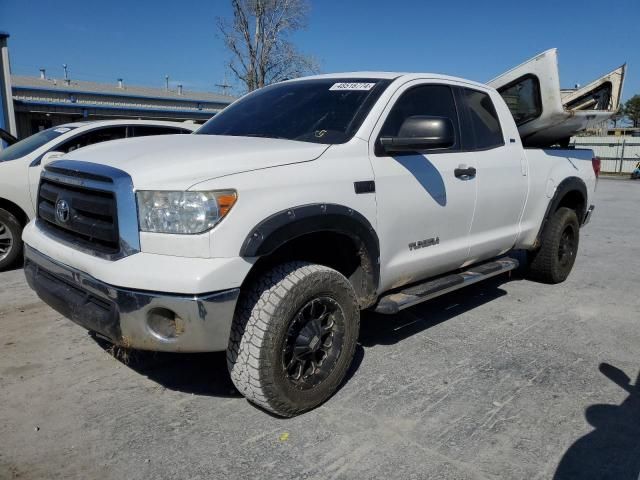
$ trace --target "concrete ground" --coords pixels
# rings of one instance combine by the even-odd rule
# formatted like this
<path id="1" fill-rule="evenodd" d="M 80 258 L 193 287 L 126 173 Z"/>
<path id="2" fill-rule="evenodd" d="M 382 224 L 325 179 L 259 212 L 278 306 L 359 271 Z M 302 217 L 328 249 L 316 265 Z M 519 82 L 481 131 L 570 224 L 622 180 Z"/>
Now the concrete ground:
<path id="1" fill-rule="evenodd" d="M 127 365 L 115 359 L 85 332 L 41 303 L 26 286 L 21 269 L 0 275 L 0 478 L 138 478 L 171 479 L 249 478 L 540 479 L 639 479 L 640 462 L 640 182 L 607 180 L 599 182 L 596 214 L 582 235 L 579 257 L 572 275 L 564 284 L 552 286 L 506 277 L 460 291 L 392 317 L 365 314 L 357 357 L 346 384 L 328 402 L 316 410 L 293 419 L 276 419 L 237 396 L 227 374 L 223 354 L 189 355 L 132 354 Z"/>

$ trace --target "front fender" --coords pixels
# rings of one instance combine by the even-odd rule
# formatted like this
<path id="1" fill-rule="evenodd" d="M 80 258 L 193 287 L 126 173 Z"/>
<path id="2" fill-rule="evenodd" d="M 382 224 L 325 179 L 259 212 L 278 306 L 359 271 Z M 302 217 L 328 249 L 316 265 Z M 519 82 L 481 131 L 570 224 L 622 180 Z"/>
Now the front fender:
<path id="1" fill-rule="evenodd" d="M 243 243 L 239 253 L 240 257 L 256 257 L 268 255 L 295 238 L 305 235 L 318 232 L 333 232 L 343 234 L 354 240 L 364 251 L 371 269 L 372 281 L 372 287 L 377 288 L 379 281 L 379 240 L 374 228 L 365 217 L 354 209 L 342 205 L 326 203 L 316 203 L 294 207 L 281 211 L 266 218 L 257 224 L 249 233 Z"/>

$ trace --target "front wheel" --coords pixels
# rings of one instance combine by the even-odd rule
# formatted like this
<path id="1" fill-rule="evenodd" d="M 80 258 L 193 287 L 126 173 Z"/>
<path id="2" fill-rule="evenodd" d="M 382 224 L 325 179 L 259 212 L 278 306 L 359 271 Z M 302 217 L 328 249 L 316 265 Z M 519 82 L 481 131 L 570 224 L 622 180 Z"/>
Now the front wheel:
<path id="1" fill-rule="evenodd" d="M 280 416 L 290 417 L 318 406 L 332 395 L 343 380 L 352 362 L 359 333 L 359 308 L 354 291 L 349 281 L 337 271 L 324 266 L 302 262 L 290 262 L 276 267 L 262 276 L 244 292 L 234 318 L 227 355 L 229 371 L 235 386 L 248 400 Z"/>
<path id="2" fill-rule="evenodd" d="M 575 210 L 563 207 L 557 210 L 548 221 L 542 234 L 540 249 L 532 254 L 532 260 L 529 266 L 529 274 L 530 278 L 546 283 L 554 284 L 562 282 L 567 278 L 574 265 L 579 245 L 579 223 Z"/>
<path id="3" fill-rule="evenodd" d="M 14 265 L 22 253 L 23 244 L 21 239 L 22 227 L 17 218 L 12 213 L 0 208 L 0 272 Z"/>

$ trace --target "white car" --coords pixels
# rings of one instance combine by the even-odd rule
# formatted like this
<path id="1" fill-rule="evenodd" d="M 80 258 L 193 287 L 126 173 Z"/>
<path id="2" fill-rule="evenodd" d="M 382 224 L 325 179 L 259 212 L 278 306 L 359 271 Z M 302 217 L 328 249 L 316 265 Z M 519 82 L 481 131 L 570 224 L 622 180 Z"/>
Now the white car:
<path id="1" fill-rule="evenodd" d="M 12 265 L 21 256 L 22 248 L 21 232 L 25 224 L 35 216 L 35 201 L 40 175 L 43 165 L 65 154 L 86 146 L 106 141 L 140 136 L 175 134 L 191 134 L 199 125 L 190 123 L 144 120 L 109 120 L 80 122 L 65 124 L 41 131 L 0 151 L 0 271 Z"/>
<path id="2" fill-rule="evenodd" d="M 589 149 L 525 148 L 510 109 L 496 90 L 480 83 L 442 75 L 369 72 L 326 75 L 288 81 L 256 90 L 226 108 L 191 135 L 135 140 L 92 146 L 46 165 L 40 180 L 37 218 L 25 228 L 25 276 L 40 298 L 73 321 L 118 345 L 139 349 L 180 352 L 226 350 L 231 377 L 238 390 L 251 401 L 279 415 L 292 416 L 317 406 L 335 392 L 350 367 L 358 339 L 360 311 L 367 308 L 388 315 L 430 298 L 516 268 L 519 260 L 504 256 L 514 248 L 531 251 L 530 275 L 551 284 L 565 280 L 574 266 L 581 229 L 592 213 L 598 165 Z"/>

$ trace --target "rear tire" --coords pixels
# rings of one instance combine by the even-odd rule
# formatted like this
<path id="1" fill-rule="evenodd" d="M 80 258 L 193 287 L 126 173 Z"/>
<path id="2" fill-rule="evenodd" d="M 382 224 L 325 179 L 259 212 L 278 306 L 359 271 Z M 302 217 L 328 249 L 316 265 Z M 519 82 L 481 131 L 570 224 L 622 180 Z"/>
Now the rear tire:
<path id="1" fill-rule="evenodd" d="M 531 262 L 529 266 L 529 278 L 551 284 L 561 283 L 567 278 L 573 267 L 578 250 L 579 242 L 579 222 L 575 211 L 565 207 L 561 207 L 549 219 L 542 235 L 540 249 L 533 253 Z"/>
<path id="2" fill-rule="evenodd" d="M 233 323 L 227 355 L 228 368 L 234 385 L 249 401 L 280 416 L 291 417 L 316 407 L 329 398 L 341 384 L 352 362 L 359 333 L 359 307 L 353 288 L 348 280 L 338 272 L 328 267 L 304 262 L 290 262 L 273 268 L 254 282 L 241 297 Z"/>
<path id="3" fill-rule="evenodd" d="M 22 256 L 23 244 L 21 237 L 23 228 L 19 221 L 13 214 L 6 210 L 0 208 L 0 271 L 4 271 L 14 265 L 17 261 Z"/>

